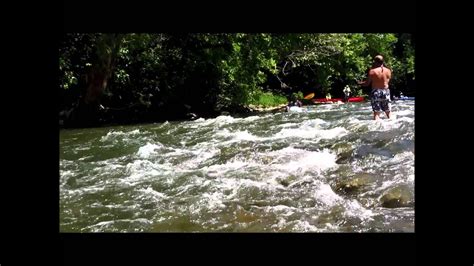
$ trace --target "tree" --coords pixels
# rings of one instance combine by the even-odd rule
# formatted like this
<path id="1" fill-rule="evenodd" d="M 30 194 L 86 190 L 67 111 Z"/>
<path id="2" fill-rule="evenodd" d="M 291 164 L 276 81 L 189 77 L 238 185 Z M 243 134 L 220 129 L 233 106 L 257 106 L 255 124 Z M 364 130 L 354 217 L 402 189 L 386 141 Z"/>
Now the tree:
<path id="1" fill-rule="evenodd" d="M 314 91 L 321 98 L 328 92 L 337 98 L 345 85 L 356 86 L 356 81 L 365 78 L 367 70 L 376 54 L 383 54 L 394 73 L 392 85 L 395 90 L 414 88 L 414 50 L 414 37 L 410 34 L 309 34 L 229 33 L 211 34 L 207 33 L 175 34 L 65 34 L 61 41 L 59 58 L 61 110 L 68 110 L 76 106 L 70 118 L 80 126 L 103 123 L 112 121 L 125 122 L 153 121 L 186 118 L 191 112 L 206 116 L 214 116 L 223 111 L 243 111 L 247 105 L 277 105 L 286 101 L 282 95 L 289 97 L 295 93 L 307 94 Z"/>

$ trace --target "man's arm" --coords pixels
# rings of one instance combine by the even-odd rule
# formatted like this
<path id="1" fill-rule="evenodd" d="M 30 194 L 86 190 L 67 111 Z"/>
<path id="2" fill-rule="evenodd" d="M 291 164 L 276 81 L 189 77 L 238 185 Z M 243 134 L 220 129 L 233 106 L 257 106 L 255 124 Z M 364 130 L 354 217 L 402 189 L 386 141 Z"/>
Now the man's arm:
<path id="1" fill-rule="evenodd" d="M 357 83 L 362 86 L 369 86 L 372 81 L 371 76 L 372 70 L 371 70 L 368 75 L 367 80 L 363 81 L 358 81 Z"/>

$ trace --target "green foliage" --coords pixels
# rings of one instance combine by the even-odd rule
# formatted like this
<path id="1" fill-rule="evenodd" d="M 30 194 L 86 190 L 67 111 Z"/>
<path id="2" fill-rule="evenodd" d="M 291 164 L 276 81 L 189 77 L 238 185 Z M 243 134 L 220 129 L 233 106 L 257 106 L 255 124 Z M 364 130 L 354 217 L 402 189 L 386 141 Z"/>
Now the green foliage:
<path id="1" fill-rule="evenodd" d="M 300 100 L 304 98 L 304 96 L 302 92 L 300 91 L 301 92 L 292 93 L 291 98 L 291 100 Z"/>
<path id="2" fill-rule="evenodd" d="M 284 104 L 285 104 L 289 101 L 284 96 L 280 95 L 275 95 L 270 92 L 264 92 L 260 90 L 256 90 L 253 94 L 248 103 L 249 104 L 257 106 L 267 107 L 276 106 Z"/>
<path id="3" fill-rule="evenodd" d="M 341 97 L 343 86 L 350 85 L 354 95 L 363 95 L 367 93 L 366 89 L 357 86 L 356 81 L 364 79 L 375 55 L 382 54 L 393 71 L 392 87 L 402 90 L 415 83 L 415 60 L 414 37 L 409 34 L 272 34 L 224 33 L 220 34 L 194 33 L 190 34 L 67 34 L 61 39 L 59 54 L 60 87 L 64 106 L 77 101 L 87 85 L 86 74 L 89 69 L 96 68 L 111 71 L 109 81 L 102 97 L 102 104 L 107 107 L 147 114 L 163 114 L 167 112 L 216 112 L 227 109 L 233 109 L 251 104 L 268 106 L 286 103 L 293 93 L 297 93 L 296 98 L 302 99 L 304 95 L 314 91 L 319 98 L 329 93 L 334 97 Z"/>
<path id="4" fill-rule="evenodd" d="M 358 97 L 368 97 L 368 95 L 364 93 L 363 89 L 358 89 L 354 90 L 353 96 Z"/>

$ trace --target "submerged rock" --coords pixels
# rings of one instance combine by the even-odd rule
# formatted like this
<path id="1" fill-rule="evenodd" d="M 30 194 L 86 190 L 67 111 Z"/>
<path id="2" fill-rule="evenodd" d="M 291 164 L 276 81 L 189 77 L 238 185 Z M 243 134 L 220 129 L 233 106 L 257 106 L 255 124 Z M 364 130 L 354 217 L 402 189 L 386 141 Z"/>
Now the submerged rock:
<path id="1" fill-rule="evenodd" d="M 336 186 L 336 191 L 342 191 L 346 193 L 350 193 L 355 192 L 360 190 L 364 187 L 375 181 L 375 177 L 373 174 L 365 173 L 358 173 L 352 177 L 351 178 L 337 181 Z"/>
<path id="2" fill-rule="evenodd" d="M 290 185 L 290 183 L 291 183 L 296 180 L 296 176 L 292 175 L 289 176 L 285 178 L 277 178 L 277 182 L 282 185 L 286 187 Z"/>
<path id="3" fill-rule="evenodd" d="M 285 180 L 280 180 L 279 183 L 284 186 L 287 187 L 289 185 L 289 181 Z"/>
<path id="4" fill-rule="evenodd" d="M 337 143 L 331 147 L 338 155 L 337 154 L 336 163 L 339 164 L 344 164 L 349 163 L 352 159 L 354 150 L 351 144 L 345 143 Z"/>
<path id="5" fill-rule="evenodd" d="M 342 206 L 338 205 L 330 209 L 330 210 L 323 212 L 317 217 L 315 222 L 318 224 L 323 225 L 332 224 L 336 224 L 343 219 L 344 208 Z"/>
<path id="6" fill-rule="evenodd" d="M 258 216 L 257 216 L 251 212 L 246 210 L 240 206 L 238 206 L 235 212 L 235 221 L 239 223 L 250 223 L 255 221 L 258 220 Z"/>
<path id="7" fill-rule="evenodd" d="M 346 142 L 340 142 L 333 145 L 332 145 L 331 149 L 332 149 L 337 153 L 352 152 L 353 150 L 353 148 L 351 144 Z"/>
<path id="8" fill-rule="evenodd" d="M 410 187 L 406 185 L 399 185 L 397 186 L 392 188 L 388 190 L 384 193 L 380 199 L 381 204 L 383 207 L 390 208 L 408 207 L 413 205 L 414 201 L 413 192 L 411 188 L 410 190 Z"/>
<path id="9" fill-rule="evenodd" d="M 337 155 L 336 159 L 336 163 L 339 164 L 345 164 L 350 162 L 352 158 L 352 151 L 348 151 L 348 152 L 341 153 Z"/>

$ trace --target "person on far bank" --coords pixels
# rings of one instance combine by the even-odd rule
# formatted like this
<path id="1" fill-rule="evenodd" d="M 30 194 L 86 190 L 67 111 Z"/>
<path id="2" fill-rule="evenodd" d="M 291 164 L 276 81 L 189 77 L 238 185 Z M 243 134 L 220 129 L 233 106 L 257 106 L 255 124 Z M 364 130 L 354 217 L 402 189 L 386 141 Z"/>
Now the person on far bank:
<path id="1" fill-rule="evenodd" d="M 349 97 L 351 92 L 350 88 L 347 84 L 343 90 L 344 96 L 344 102 L 348 102 L 349 101 Z"/>
<path id="2" fill-rule="evenodd" d="M 384 65 L 384 60 L 381 55 L 377 55 L 374 59 L 374 63 L 369 71 L 367 80 L 363 81 L 358 81 L 358 85 L 366 86 L 371 85 L 372 90 L 371 93 L 371 105 L 372 107 L 374 120 L 379 119 L 379 116 L 382 111 L 386 112 L 387 118 L 390 118 L 391 107 L 390 104 L 390 96 L 389 83 L 392 74 L 391 70 Z"/>

